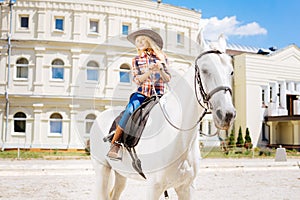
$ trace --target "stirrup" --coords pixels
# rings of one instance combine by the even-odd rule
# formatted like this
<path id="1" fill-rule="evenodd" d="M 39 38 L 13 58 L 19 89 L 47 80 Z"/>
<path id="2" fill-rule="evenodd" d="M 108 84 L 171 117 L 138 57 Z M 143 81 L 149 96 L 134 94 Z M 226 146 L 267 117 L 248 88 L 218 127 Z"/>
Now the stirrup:
<path id="1" fill-rule="evenodd" d="M 113 131 L 108 134 L 108 135 L 103 138 L 103 141 L 106 142 L 110 141 L 115 133 L 115 130 L 113 130 Z"/>
<path id="2" fill-rule="evenodd" d="M 123 146 L 120 144 L 116 142 L 115 143 L 111 145 L 110 149 L 106 156 L 111 160 L 116 161 L 122 161 L 123 153 Z M 109 156 L 109 154 L 112 148 L 114 148 L 117 144 L 119 147 L 119 149 L 117 153 L 117 157 L 113 157 Z"/>

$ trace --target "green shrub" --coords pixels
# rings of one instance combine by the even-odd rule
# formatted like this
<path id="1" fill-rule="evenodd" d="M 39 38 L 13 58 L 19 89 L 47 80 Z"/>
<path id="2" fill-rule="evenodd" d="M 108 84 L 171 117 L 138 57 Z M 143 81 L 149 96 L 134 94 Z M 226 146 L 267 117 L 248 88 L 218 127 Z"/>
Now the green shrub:
<path id="1" fill-rule="evenodd" d="M 232 129 L 229 137 L 228 144 L 229 147 L 233 147 L 235 144 L 234 140 L 235 142 L 234 130 Z"/>
<path id="2" fill-rule="evenodd" d="M 243 136 L 242 133 L 242 129 L 240 125 L 239 130 L 238 137 L 236 142 L 236 146 L 238 147 L 242 147 L 244 144 Z"/>
<path id="3" fill-rule="evenodd" d="M 247 129 L 246 127 L 246 131 L 245 140 L 244 146 L 248 151 L 248 149 L 252 149 L 253 146 L 249 131 L 248 127 Z"/>

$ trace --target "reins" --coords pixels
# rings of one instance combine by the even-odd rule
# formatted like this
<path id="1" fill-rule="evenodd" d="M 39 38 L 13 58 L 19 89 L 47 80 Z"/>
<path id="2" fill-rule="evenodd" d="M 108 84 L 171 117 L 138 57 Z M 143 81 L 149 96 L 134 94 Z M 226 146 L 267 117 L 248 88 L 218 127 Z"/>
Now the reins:
<path id="1" fill-rule="evenodd" d="M 210 50 L 200 54 L 196 59 L 195 62 L 195 67 L 194 86 L 194 90 L 198 104 L 205 110 L 203 112 L 200 116 L 197 122 L 190 128 L 185 129 L 177 126 L 171 121 L 167 115 L 167 114 L 160 101 L 158 102 L 163 114 L 165 118 L 171 126 L 180 131 L 189 131 L 193 129 L 199 124 L 206 114 L 209 114 L 210 107 L 209 101 L 213 95 L 220 91 L 224 90 L 225 94 L 228 90 L 232 96 L 232 91 L 230 87 L 226 86 L 220 86 L 212 90 L 211 92 L 207 93 L 205 91 L 202 82 L 198 65 L 197 63 L 200 58 L 205 55 L 213 53 L 217 54 L 221 54 L 223 53 L 218 50 Z M 203 103 L 202 103 L 200 98 L 198 96 L 197 87 L 197 83 L 199 86 L 199 90 L 203 100 Z M 158 96 L 154 87 L 154 84 L 152 84 L 152 88 L 156 97 L 158 98 Z M 211 136 L 210 137 L 217 135 L 219 131 L 212 135 L 208 135 L 203 133 L 200 134 L 207 136 Z M 204 102 L 207 105 L 203 105 Z"/>

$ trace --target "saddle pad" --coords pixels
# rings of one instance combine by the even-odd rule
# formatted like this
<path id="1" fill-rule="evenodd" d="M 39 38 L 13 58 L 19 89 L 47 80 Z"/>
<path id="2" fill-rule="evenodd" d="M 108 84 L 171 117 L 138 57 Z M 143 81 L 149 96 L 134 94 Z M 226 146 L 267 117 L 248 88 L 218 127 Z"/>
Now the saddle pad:
<path id="1" fill-rule="evenodd" d="M 126 125 L 125 129 L 121 138 L 119 142 L 123 143 L 125 146 L 131 148 L 135 147 L 138 143 L 141 137 L 143 131 L 147 122 L 151 109 L 158 103 L 159 99 L 159 98 L 155 96 L 151 96 L 153 97 L 147 99 L 142 103 L 138 109 L 136 109 L 130 117 Z M 124 112 L 124 111 L 120 113 L 120 114 L 113 122 L 109 132 L 112 133 L 116 128 L 116 127 L 120 120 Z M 113 134 L 112 134 L 107 137 L 107 138 L 110 142 L 113 137 Z"/>

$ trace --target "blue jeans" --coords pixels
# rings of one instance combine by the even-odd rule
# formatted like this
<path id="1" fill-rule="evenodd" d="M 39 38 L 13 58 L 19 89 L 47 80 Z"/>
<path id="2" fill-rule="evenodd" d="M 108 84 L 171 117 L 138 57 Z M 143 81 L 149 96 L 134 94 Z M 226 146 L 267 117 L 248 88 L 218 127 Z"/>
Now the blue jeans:
<path id="1" fill-rule="evenodd" d="M 136 109 L 144 102 L 147 97 L 137 92 L 131 96 L 131 97 L 129 102 L 126 107 L 125 111 L 122 117 L 119 122 L 119 126 L 124 130 L 126 126 L 127 122 L 129 118 Z"/>

